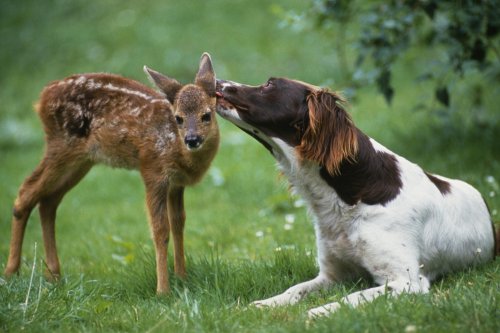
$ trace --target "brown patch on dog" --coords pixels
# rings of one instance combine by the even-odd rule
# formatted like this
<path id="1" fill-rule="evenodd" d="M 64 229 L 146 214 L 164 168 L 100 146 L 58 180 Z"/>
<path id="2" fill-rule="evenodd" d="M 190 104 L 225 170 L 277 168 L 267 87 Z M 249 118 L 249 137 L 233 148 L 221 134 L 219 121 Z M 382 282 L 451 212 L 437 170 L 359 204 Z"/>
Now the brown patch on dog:
<path id="1" fill-rule="evenodd" d="M 438 189 L 441 193 L 443 195 L 445 195 L 451 192 L 451 186 L 449 182 L 442 180 L 435 176 L 424 171 L 425 174 L 429 179 Z"/>
<path id="2" fill-rule="evenodd" d="M 384 205 L 395 198 L 399 194 L 402 187 L 402 182 L 400 177 L 400 173 L 395 156 L 384 152 L 379 152 L 375 150 L 367 136 L 357 129 L 356 132 L 358 147 L 358 152 L 353 159 L 345 159 L 341 162 L 337 174 L 331 174 L 324 166 L 320 170 L 320 175 L 329 185 L 333 187 L 341 199 L 346 203 L 350 205 L 354 205 L 360 202 L 371 205 L 380 204 Z"/>

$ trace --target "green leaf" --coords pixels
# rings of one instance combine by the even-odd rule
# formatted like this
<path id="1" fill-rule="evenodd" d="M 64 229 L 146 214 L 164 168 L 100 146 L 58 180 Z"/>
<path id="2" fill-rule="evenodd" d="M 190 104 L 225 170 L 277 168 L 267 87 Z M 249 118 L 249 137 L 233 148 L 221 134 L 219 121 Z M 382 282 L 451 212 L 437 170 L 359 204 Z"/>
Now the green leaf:
<path id="1" fill-rule="evenodd" d="M 450 98 L 448 90 L 449 89 L 445 86 L 440 86 L 442 87 L 438 87 L 435 91 L 435 96 L 438 101 L 443 105 L 447 107 L 449 107 L 450 102 Z"/>
<path id="2" fill-rule="evenodd" d="M 392 100 L 394 94 L 394 90 L 392 86 L 391 85 L 391 74 L 390 70 L 386 69 L 385 69 L 381 71 L 376 80 L 377 86 L 380 91 L 383 95 L 388 104 L 390 104 Z"/>

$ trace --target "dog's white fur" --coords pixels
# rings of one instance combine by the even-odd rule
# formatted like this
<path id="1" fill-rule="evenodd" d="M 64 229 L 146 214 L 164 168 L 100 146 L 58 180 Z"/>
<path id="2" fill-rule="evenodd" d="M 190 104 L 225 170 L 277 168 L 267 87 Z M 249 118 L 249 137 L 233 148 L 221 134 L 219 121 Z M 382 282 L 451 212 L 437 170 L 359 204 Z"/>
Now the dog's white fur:
<path id="1" fill-rule="evenodd" d="M 336 302 L 309 310 L 309 316 L 313 317 L 334 312 L 343 304 L 355 306 L 366 301 L 370 301 L 383 294 L 397 295 L 403 293 L 428 293 L 431 280 L 446 273 L 489 261 L 493 258 L 494 236 L 492 232 L 492 224 L 486 204 L 478 191 L 464 182 L 436 176 L 450 184 L 450 192 L 444 196 L 429 179 L 420 167 L 397 155 L 372 139 L 371 143 L 377 151 L 384 152 L 395 157 L 402 181 L 402 187 L 397 197 L 383 205 L 369 205 L 361 202 L 352 206 L 344 203 L 332 188 L 321 178 L 318 164 L 311 162 L 298 161 L 295 149 L 280 139 L 267 136 L 240 119 L 237 110 L 225 107 L 218 107 L 219 114 L 241 127 L 254 133 L 269 144 L 282 172 L 287 176 L 295 191 L 303 197 L 314 220 L 319 268 L 319 275 L 312 280 L 295 285 L 279 295 L 252 303 L 257 306 L 278 306 L 296 303 L 310 293 L 338 281 L 370 275 L 378 287 L 352 293 Z"/>

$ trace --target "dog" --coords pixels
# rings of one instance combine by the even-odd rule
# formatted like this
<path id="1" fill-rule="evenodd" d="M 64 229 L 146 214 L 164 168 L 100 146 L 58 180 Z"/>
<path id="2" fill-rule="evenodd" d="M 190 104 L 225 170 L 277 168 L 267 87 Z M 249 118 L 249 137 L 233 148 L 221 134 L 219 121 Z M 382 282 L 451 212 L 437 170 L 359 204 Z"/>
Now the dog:
<path id="1" fill-rule="evenodd" d="M 352 293 L 333 303 L 309 310 L 309 318 L 333 313 L 343 304 L 356 306 L 385 294 L 398 295 L 402 293 L 428 293 L 431 281 L 444 274 L 491 261 L 498 253 L 494 246 L 500 234 L 496 234 L 486 203 L 479 192 L 467 183 L 428 173 L 417 165 L 396 154 L 366 135 L 356 127 L 345 107 L 345 101 L 340 94 L 303 82 L 284 78 L 270 78 L 264 85 L 252 86 L 224 80 L 217 80 L 217 113 L 251 135 L 266 147 L 278 162 L 279 167 L 297 193 L 302 196 L 314 221 L 319 271 L 317 278 L 293 286 L 279 295 L 252 303 L 258 307 L 294 304 L 312 292 L 337 282 L 364 277 L 371 278 L 377 287 Z"/>

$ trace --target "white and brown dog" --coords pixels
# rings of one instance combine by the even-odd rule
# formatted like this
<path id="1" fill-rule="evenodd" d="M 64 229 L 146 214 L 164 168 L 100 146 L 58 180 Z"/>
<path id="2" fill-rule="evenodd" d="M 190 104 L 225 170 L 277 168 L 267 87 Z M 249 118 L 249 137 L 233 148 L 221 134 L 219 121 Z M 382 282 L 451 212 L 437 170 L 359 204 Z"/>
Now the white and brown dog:
<path id="1" fill-rule="evenodd" d="M 218 103 L 217 112 L 262 143 L 276 159 L 282 172 L 287 176 L 295 191 L 305 199 L 315 226 L 319 272 L 315 279 L 294 286 L 277 296 L 254 302 L 258 306 L 274 306 L 294 304 L 311 292 L 343 280 L 362 277 L 371 277 L 377 286 L 347 295 L 340 301 L 309 310 L 310 317 L 333 312 L 342 304 L 357 305 L 386 293 L 397 295 L 401 293 L 427 293 L 432 280 L 444 274 L 494 260 L 496 238 L 493 224 L 485 202 L 479 192 L 467 183 L 427 173 L 419 166 L 392 152 L 363 133 L 355 126 L 343 106 L 343 100 L 338 94 L 298 81 L 282 78 L 272 78 L 260 86 L 249 86 L 228 81 L 218 81 L 217 88 Z"/>

